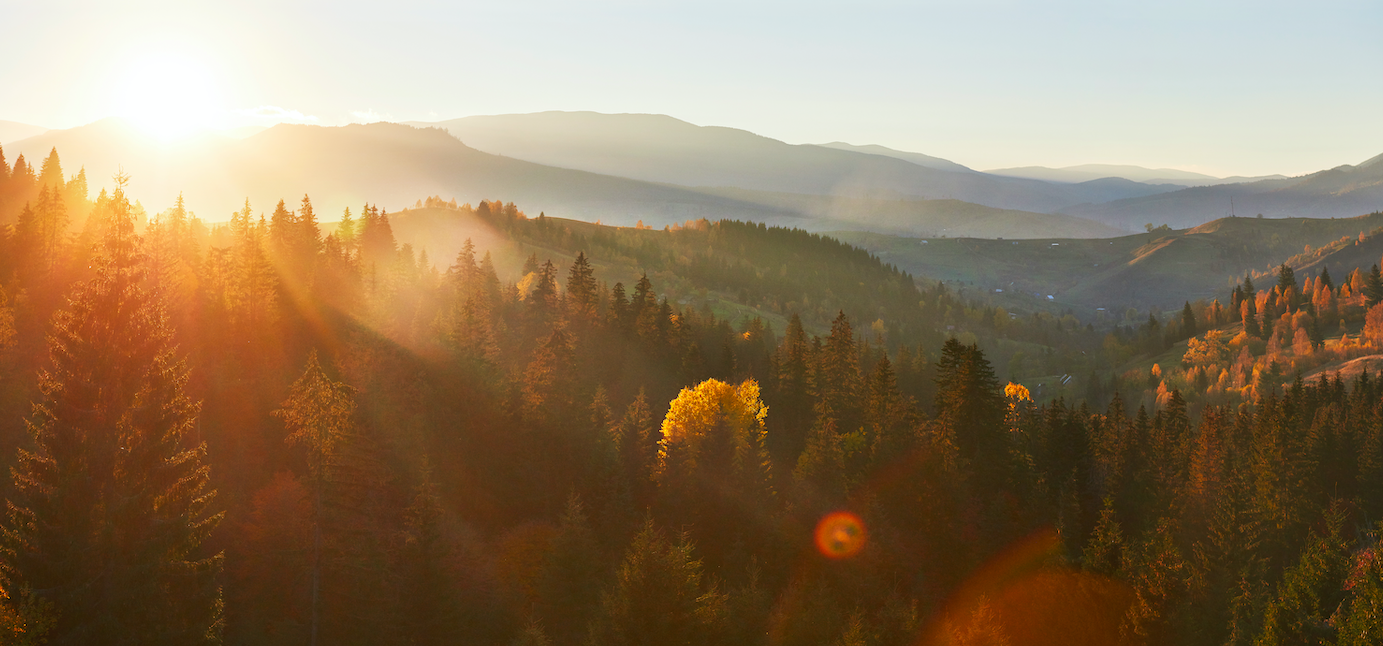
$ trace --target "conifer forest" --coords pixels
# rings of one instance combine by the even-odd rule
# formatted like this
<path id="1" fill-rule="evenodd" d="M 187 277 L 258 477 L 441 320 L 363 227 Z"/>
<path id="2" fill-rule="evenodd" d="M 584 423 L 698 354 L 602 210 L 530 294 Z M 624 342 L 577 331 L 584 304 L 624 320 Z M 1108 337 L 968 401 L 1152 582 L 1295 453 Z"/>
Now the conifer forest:
<path id="1" fill-rule="evenodd" d="M 0 577 L 0 644 L 684 646 L 1359 645 L 1383 644 L 1383 373 L 1365 360 L 1383 346 L 1383 287 L 1376 256 L 1334 274 L 1311 259 L 1361 244 L 1348 236 L 1270 269 L 1258 267 L 1213 298 L 1188 297 L 1178 312 L 1139 310 L 1098 318 L 1043 305 L 1010 312 L 993 291 L 914 276 L 880 256 L 821 233 L 731 219 L 622 227 L 525 213 L 516 203 L 428 197 L 393 213 L 368 202 L 341 213 L 317 213 L 310 195 L 286 195 L 275 205 L 142 204 L 131 196 L 142 177 L 119 173 L 96 194 L 52 152 L 43 162 L 0 159 L 0 227 Z M 400 239 L 439 222 L 473 232 L 444 258 Z"/>

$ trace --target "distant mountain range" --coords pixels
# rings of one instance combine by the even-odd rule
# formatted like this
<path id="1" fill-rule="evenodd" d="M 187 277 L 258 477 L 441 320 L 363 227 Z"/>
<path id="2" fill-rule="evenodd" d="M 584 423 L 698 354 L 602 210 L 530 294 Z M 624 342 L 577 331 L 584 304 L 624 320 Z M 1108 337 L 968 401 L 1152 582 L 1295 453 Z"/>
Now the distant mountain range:
<path id="1" fill-rule="evenodd" d="M 1128 182 L 1116 185 L 1060 184 L 1043 181 L 987 175 L 941 159 L 877 147 L 795 145 L 732 128 L 693 125 L 665 115 L 580 112 L 545 112 L 541 113 L 470 117 L 433 123 L 413 122 L 409 125 L 441 127 L 475 149 L 541 164 L 690 187 L 721 187 L 773 192 L 891 199 L 904 198 L 953 199 L 1004 209 L 1050 212 L 1085 203 L 1149 195 L 1175 189 Z"/>
<path id="2" fill-rule="evenodd" d="M 1099 221 L 1121 228 L 1133 230 L 1149 223 L 1156 225 L 1166 224 L 1174 228 L 1193 227 L 1224 216 L 1255 217 L 1260 214 L 1269 218 L 1297 217 L 1328 218 L 1349 217 L 1383 210 L 1383 154 L 1355 166 L 1346 165 L 1294 178 L 1260 180 L 1255 182 L 1190 188 L 1161 194 L 1068 208 L 1063 212 Z"/>
<path id="3" fill-rule="evenodd" d="M 842 142 L 833 142 L 819 145 L 823 147 L 849 151 L 891 157 L 925 167 L 954 172 L 976 172 L 966 166 L 944 159 L 920 153 L 900 151 L 879 145 L 855 145 Z"/>
<path id="4" fill-rule="evenodd" d="M 432 124 L 377 124 L 336 127 L 289 125 L 207 134 L 165 145 L 151 139 L 121 120 L 109 119 L 73 129 L 48 131 L 5 145 L 8 160 L 22 153 L 36 161 L 56 146 L 69 173 L 84 165 L 95 186 L 121 166 L 134 177 L 134 193 L 151 209 L 164 207 L 181 191 L 206 218 L 222 219 L 249 197 L 256 208 L 269 209 L 275 201 L 311 194 L 327 218 L 364 202 L 403 207 L 428 194 L 474 202 L 482 198 L 515 201 L 527 212 L 620 224 L 664 225 L 702 217 L 752 220 L 816 230 L 856 230 L 931 237 L 1104 237 L 1164 224 L 1185 229 L 1231 214 L 1276 217 L 1350 217 L 1383 209 L 1383 155 L 1358 166 L 1344 166 L 1297 178 L 1276 177 L 1240 183 L 1185 187 L 1174 183 L 1229 181 L 1195 173 L 1128 166 L 1088 165 L 1057 169 L 1005 169 L 1045 178 L 1003 176 L 973 170 L 938 157 L 874 146 L 844 144 L 794 145 L 732 128 L 698 126 L 663 115 L 549 112 L 532 114 L 471 117 Z"/>
<path id="5" fill-rule="evenodd" d="M 1037 166 L 997 169 L 985 171 L 990 174 L 1062 183 L 1077 183 L 1106 178 L 1119 178 L 1146 184 L 1166 184 L 1182 187 L 1251 182 L 1269 179 L 1286 179 L 1281 175 L 1254 177 L 1235 177 L 1221 178 L 1194 172 L 1166 168 L 1152 169 L 1130 165 L 1087 164 L 1060 168 L 1052 168 Z"/>
<path id="6" fill-rule="evenodd" d="M 159 145 L 122 120 L 108 119 L 78 128 L 48 132 L 13 144 L 6 153 L 39 159 L 56 147 L 69 174 L 83 165 L 97 187 L 119 167 L 132 176 L 131 193 L 153 212 L 168 207 L 180 192 L 200 216 L 213 221 L 224 220 L 248 198 L 256 211 L 268 211 L 279 198 L 295 204 L 304 193 L 311 195 L 322 219 L 333 219 L 347 206 L 354 210 L 367 201 L 389 208 L 407 206 L 422 197 L 434 195 L 475 203 L 482 199 L 513 201 L 526 211 L 629 226 L 640 220 L 656 227 L 698 218 L 751 220 L 814 230 L 849 228 L 915 235 L 1036 237 L 1041 236 L 1082 237 L 1116 235 L 1118 230 L 1068 215 L 1004 210 L 950 200 L 925 200 L 894 195 L 886 199 L 778 193 L 740 189 L 698 189 L 543 165 L 475 150 L 442 130 L 386 123 L 332 127 L 280 125 L 239 140 L 212 133 L 169 145 Z"/>
<path id="7" fill-rule="evenodd" d="M 38 126 L 10 121 L 0 120 L 0 145 L 7 144 L 43 133 L 48 129 Z"/>

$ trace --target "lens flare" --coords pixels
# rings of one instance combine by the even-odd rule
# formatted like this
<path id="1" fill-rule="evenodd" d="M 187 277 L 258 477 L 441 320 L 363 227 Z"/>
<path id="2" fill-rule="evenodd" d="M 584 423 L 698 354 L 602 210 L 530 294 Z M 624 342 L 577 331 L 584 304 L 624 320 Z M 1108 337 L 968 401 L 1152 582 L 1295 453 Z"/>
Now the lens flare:
<path id="1" fill-rule="evenodd" d="M 819 552 L 828 558 L 839 559 L 848 558 L 858 553 L 865 545 L 867 538 L 863 522 L 854 514 L 842 510 L 826 515 L 819 523 L 815 532 L 815 541 Z"/>

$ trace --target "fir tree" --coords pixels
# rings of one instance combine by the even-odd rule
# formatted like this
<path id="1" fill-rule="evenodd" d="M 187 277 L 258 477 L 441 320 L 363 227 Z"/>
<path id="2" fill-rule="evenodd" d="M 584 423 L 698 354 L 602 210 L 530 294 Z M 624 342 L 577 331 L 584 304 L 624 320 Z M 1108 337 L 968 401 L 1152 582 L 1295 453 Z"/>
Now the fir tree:
<path id="1" fill-rule="evenodd" d="M 20 453 L 3 541 L 3 573 L 10 582 L 5 588 L 34 590 L 53 605 L 56 621 L 48 637 L 51 644 L 171 644 L 219 643 L 222 624 L 218 579 L 222 556 L 204 554 L 198 549 L 222 517 L 208 512 L 214 492 L 209 489 L 204 445 L 191 440 L 200 406 L 184 394 L 189 372 L 176 354 L 160 302 L 142 287 L 141 256 L 122 174 L 112 197 L 115 218 L 103 242 L 96 278 L 76 289 L 67 309 L 56 314 L 50 339 L 51 367 L 40 374 L 40 398 L 29 421 L 35 449 Z"/>
<path id="2" fill-rule="evenodd" d="M 958 447 L 963 458 L 973 461 L 982 460 L 990 469 L 1005 462 L 1008 454 L 1005 429 L 1003 425 L 1004 403 L 992 368 L 976 345 L 966 346 L 951 337 L 944 345 L 937 367 L 936 421 Z"/>
<path id="3" fill-rule="evenodd" d="M 573 495 L 568 501 L 538 578 L 538 611 L 543 620 L 543 624 L 555 638 L 554 643 L 575 645 L 583 644 L 586 626 L 593 611 L 598 608 L 599 596 L 590 593 L 599 588 L 604 568 L 595 535 L 579 497 Z"/>
<path id="4" fill-rule="evenodd" d="M 596 309 L 597 286 L 594 276 L 594 272 L 583 251 L 579 252 L 570 269 L 566 286 L 567 290 L 566 295 L 569 309 L 580 316 L 594 316 Z"/>
<path id="5" fill-rule="evenodd" d="M 1180 335 L 1183 338 L 1189 338 L 1198 335 L 1198 326 L 1195 314 L 1189 302 L 1185 302 L 1181 317 L 1182 321 L 1182 325 Z"/>
<path id="6" fill-rule="evenodd" d="M 54 146 L 43 163 L 39 175 L 39 185 L 42 187 L 47 187 L 52 191 L 59 192 L 65 188 L 65 182 L 60 160 L 55 147 Z"/>
<path id="7" fill-rule="evenodd" d="M 304 373 L 291 387 L 289 397 L 275 414 L 283 420 L 288 432 L 286 442 L 291 445 L 303 445 L 307 450 L 313 501 L 313 535 L 311 597 L 310 644 L 316 646 L 320 631 L 324 496 L 329 477 L 329 464 L 353 426 L 355 403 L 352 389 L 346 385 L 332 380 L 321 367 L 314 349 L 309 355 Z"/>
<path id="8" fill-rule="evenodd" d="M 1366 301 L 1366 309 L 1371 308 L 1380 302 L 1383 302 L 1383 276 L 1380 275 L 1380 269 L 1378 264 L 1374 264 L 1367 275 L 1364 280 L 1362 291 Z"/>
<path id="9" fill-rule="evenodd" d="M 405 531 L 400 562 L 401 598 L 408 642 L 419 646 L 448 644 L 453 642 L 460 627 L 462 602 L 458 594 L 455 574 L 449 567 L 455 555 L 453 541 L 446 530 L 445 513 L 437 486 L 432 478 L 430 465 L 424 463 L 421 480 L 405 513 Z"/>
<path id="10" fill-rule="evenodd" d="M 1249 296 L 1244 299 L 1242 306 L 1242 321 L 1245 332 L 1252 336 L 1262 338 L 1264 335 L 1258 320 L 1258 314 L 1256 310 L 1256 298 Z"/>
<path id="11" fill-rule="evenodd" d="M 672 542 L 649 520 L 632 542 L 618 570 L 613 588 L 601 597 L 601 607 L 593 626 L 591 642 L 613 646 L 687 646 L 704 643 L 716 632 L 723 611 L 724 595 L 714 588 L 707 590 L 702 562 L 694 556 L 694 548 L 688 536 L 682 535 L 676 543 Z"/>

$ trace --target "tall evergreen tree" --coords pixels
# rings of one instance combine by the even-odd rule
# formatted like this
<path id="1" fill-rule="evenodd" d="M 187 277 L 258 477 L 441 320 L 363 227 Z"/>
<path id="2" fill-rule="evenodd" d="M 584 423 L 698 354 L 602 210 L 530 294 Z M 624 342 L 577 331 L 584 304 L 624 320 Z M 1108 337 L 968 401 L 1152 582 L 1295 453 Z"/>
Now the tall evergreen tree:
<path id="1" fill-rule="evenodd" d="M 567 283 L 567 299 L 569 310 L 581 316 L 594 316 L 596 310 L 597 286 L 594 276 L 594 272 L 583 251 L 579 252 L 569 271 Z"/>
<path id="2" fill-rule="evenodd" d="M 310 353 L 304 373 L 291 387 L 289 397 L 275 414 L 282 419 L 289 432 L 286 441 L 290 444 L 299 444 L 306 447 L 311 478 L 313 517 L 310 646 L 316 646 L 321 630 L 324 496 L 330 476 L 329 465 L 345 438 L 352 431 L 355 406 L 353 390 L 348 385 L 332 380 L 322 369 L 315 350 Z"/>
<path id="3" fill-rule="evenodd" d="M 218 643 L 222 627 L 218 576 L 222 556 L 202 554 L 199 548 L 222 517 L 208 512 L 212 498 L 204 446 L 191 437 L 200 406 L 184 394 L 189 372 L 176 353 L 160 302 L 142 286 L 143 273 L 132 211 L 124 193 L 125 176 L 117 176 L 113 224 L 103 242 L 96 278 L 77 288 L 68 309 L 56 314 L 50 339 L 51 367 L 40 374 L 40 396 L 29 422 L 35 449 L 20 452 L 3 540 L 3 573 L 10 586 L 31 589 L 52 603 L 57 619 L 48 638 L 51 644 L 175 644 Z"/>
<path id="4" fill-rule="evenodd" d="M 938 390 L 935 404 L 937 421 L 956 444 L 962 457 L 972 461 L 980 459 L 993 463 L 1005 461 L 1008 453 L 1006 445 L 1006 431 L 1003 424 L 1004 404 L 992 367 L 976 345 L 966 346 L 952 337 L 945 342 L 938 364 Z"/>
<path id="5" fill-rule="evenodd" d="M 1378 303 L 1383 301 L 1383 275 L 1380 275 L 1380 269 L 1378 264 L 1374 264 L 1365 278 L 1362 290 L 1366 300 L 1366 308 L 1371 308 Z"/>
<path id="6" fill-rule="evenodd" d="M 1189 338 L 1198 334 L 1198 326 L 1195 314 L 1189 302 L 1185 302 L 1182 314 L 1182 325 L 1180 335 L 1183 338 Z M 1214 325 L 1212 320 L 1211 326 Z"/>

